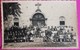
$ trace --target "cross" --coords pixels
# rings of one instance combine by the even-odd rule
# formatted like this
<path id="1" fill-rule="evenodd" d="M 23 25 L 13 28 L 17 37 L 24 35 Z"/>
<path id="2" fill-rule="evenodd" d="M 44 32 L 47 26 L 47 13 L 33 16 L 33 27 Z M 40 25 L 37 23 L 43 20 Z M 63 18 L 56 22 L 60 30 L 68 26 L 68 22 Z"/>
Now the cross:
<path id="1" fill-rule="evenodd" d="M 41 6 L 41 4 L 39 3 L 35 4 L 35 7 L 36 5 L 39 10 L 39 6 Z"/>

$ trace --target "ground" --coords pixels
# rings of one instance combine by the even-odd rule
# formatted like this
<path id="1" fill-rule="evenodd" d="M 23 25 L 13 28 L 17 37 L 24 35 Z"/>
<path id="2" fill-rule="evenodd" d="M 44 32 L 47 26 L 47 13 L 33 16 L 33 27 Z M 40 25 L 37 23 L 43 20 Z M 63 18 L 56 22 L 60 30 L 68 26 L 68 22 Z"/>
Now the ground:
<path id="1" fill-rule="evenodd" d="M 55 42 L 57 43 L 49 42 L 43 42 L 43 39 L 41 38 L 36 38 L 34 42 L 25 42 L 13 43 L 4 43 L 4 48 L 19 48 L 23 47 L 21 48 L 26 47 L 76 47 L 76 43 L 66 42 L 60 43 L 62 42 Z"/>

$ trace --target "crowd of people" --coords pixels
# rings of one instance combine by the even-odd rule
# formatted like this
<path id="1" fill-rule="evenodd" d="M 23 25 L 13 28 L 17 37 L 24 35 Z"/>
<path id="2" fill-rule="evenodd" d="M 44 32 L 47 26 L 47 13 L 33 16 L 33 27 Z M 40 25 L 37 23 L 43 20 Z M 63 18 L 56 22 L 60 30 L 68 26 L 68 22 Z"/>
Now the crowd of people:
<path id="1" fill-rule="evenodd" d="M 34 38 L 40 37 L 38 38 L 43 38 L 44 43 L 45 42 L 49 41 L 56 42 L 66 42 L 70 41 L 68 42 L 72 41 L 74 36 L 72 32 L 69 32 L 69 29 L 67 32 L 63 30 L 65 29 L 61 29 L 59 26 L 60 29 L 57 29 L 59 28 L 55 26 L 53 29 L 53 27 L 49 28 L 51 27 L 47 27 L 47 29 L 42 30 L 42 28 L 30 26 L 31 27 L 22 27 L 24 28 L 16 27 L 12 26 L 11 28 L 7 29 L 4 30 L 4 41 L 5 43 L 10 42 L 34 42 Z M 73 27 L 71 30 L 73 31 Z"/>
<path id="2" fill-rule="evenodd" d="M 40 34 L 40 30 L 41 32 L 40 28 L 36 27 L 38 28 L 33 28 L 32 26 L 28 27 L 24 27 L 22 28 L 14 26 L 12 26 L 12 27 L 4 30 L 4 40 L 5 44 L 7 42 L 33 42 L 33 40 L 34 42 L 33 37 L 41 37 Z"/>
<path id="3" fill-rule="evenodd" d="M 19 28 L 21 27 L 16 27 L 12 26 L 11 28 L 7 29 L 4 30 L 4 42 L 19 42 L 26 41 L 30 41 L 30 36 L 32 36 L 32 33 L 30 31 L 31 28 L 30 27 L 26 28 L 28 27 Z M 28 37 L 27 38 L 27 36 L 28 36 Z"/>

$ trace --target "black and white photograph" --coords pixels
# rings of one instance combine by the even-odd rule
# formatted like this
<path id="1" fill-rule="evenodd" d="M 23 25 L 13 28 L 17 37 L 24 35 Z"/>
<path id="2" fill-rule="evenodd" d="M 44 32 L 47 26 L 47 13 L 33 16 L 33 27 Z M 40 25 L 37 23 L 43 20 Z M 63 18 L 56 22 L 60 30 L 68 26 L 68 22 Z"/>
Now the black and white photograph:
<path id="1" fill-rule="evenodd" d="M 9 2 L 2 2 L 2 11 L 1 9 L 2 13 L 2 39 L 3 37 L 2 42 L 3 48 L 20 48 L 35 47 L 53 47 L 53 48 L 55 47 L 62 48 L 60 47 L 65 48 L 69 47 L 73 48 L 77 48 L 78 46 L 78 35 L 77 37 L 78 33 L 77 22 L 76 5 L 76 1 L 75 0 L 73 1 L 25 1 Z"/>

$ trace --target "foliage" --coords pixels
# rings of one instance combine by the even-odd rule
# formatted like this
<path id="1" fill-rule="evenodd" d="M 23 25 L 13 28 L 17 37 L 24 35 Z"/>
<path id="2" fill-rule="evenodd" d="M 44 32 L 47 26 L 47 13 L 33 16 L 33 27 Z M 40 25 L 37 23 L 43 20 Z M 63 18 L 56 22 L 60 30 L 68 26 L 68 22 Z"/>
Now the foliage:
<path id="1" fill-rule="evenodd" d="M 7 20 L 7 16 L 10 15 L 16 16 L 20 16 L 21 12 L 22 14 L 20 7 L 19 8 L 20 4 L 16 2 L 14 3 L 3 3 L 3 14 L 4 20 Z"/>

